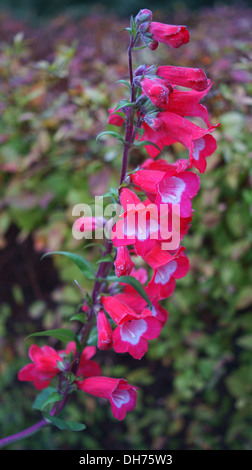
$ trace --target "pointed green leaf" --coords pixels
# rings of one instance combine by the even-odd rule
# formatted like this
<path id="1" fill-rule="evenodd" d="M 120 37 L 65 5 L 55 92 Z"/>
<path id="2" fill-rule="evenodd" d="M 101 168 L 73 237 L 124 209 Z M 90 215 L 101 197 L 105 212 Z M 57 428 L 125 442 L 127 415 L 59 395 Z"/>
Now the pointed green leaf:
<path id="1" fill-rule="evenodd" d="M 53 424 L 61 430 L 76 431 L 81 431 L 85 429 L 86 427 L 84 424 L 76 422 L 70 421 L 66 421 L 58 417 L 50 415 L 50 414 L 43 412 L 44 416 L 47 420 Z"/>
<path id="2" fill-rule="evenodd" d="M 114 257 L 112 255 L 108 254 L 106 255 L 98 261 L 97 260 L 97 264 L 105 262 L 114 262 Z"/>
<path id="3" fill-rule="evenodd" d="M 144 49 L 148 46 L 138 46 L 140 47 L 135 47 L 131 50 L 133 51 L 137 51 L 143 49 Z"/>
<path id="4" fill-rule="evenodd" d="M 114 137 L 123 143 L 125 143 L 125 141 L 123 137 L 119 134 L 117 132 L 111 131 L 105 131 L 101 133 L 97 136 L 96 141 L 97 141 L 104 135 L 110 135 Z"/>
<path id="5" fill-rule="evenodd" d="M 62 400 L 62 396 L 57 392 L 53 392 L 55 393 L 52 393 L 42 405 L 41 410 L 45 408 L 48 404 L 52 404 L 54 403 Z"/>
<path id="6" fill-rule="evenodd" d="M 135 102 L 132 103 L 131 101 L 127 100 L 122 100 L 122 102 L 121 100 L 115 109 L 114 108 L 114 113 L 120 109 L 126 107 L 133 107 L 135 106 Z"/>
<path id="7" fill-rule="evenodd" d="M 89 336 L 87 342 L 88 345 L 97 346 L 98 340 L 98 333 L 97 326 L 94 326 L 91 331 Z"/>
<path id="8" fill-rule="evenodd" d="M 134 146 L 139 147 L 148 145 L 152 145 L 159 150 L 160 153 L 161 151 L 161 150 L 157 145 L 150 141 L 146 140 L 142 141 L 141 141 L 134 143 Z"/>
<path id="9" fill-rule="evenodd" d="M 113 113 L 121 117 L 125 120 L 128 118 L 126 117 L 125 113 L 118 111 Z"/>
<path id="10" fill-rule="evenodd" d="M 85 314 L 81 313 L 73 315 L 70 319 L 70 321 L 78 321 L 84 324 L 87 323 L 87 316 Z"/>
<path id="11" fill-rule="evenodd" d="M 114 83 L 121 83 L 125 85 L 126 86 L 131 90 L 131 86 L 130 83 L 125 80 L 119 80 Z"/>
<path id="12" fill-rule="evenodd" d="M 59 254 L 67 257 L 71 259 L 78 267 L 81 271 L 84 276 L 88 279 L 93 280 L 95 279 L 95 273 L 91 264 L 81 256 L 73 253 L 61 251 L 56 251 L 54 252 L 45 253 L 41 259 L 43 259 L 47 256 L 55 254 Z"/>
<path id="13" fill-rule="evenodd" d="M 49 396 L 57 392 L 55 387 L 51 387 L 49 386 L 41 391 L 36 397 L 33 403 L 32 408 L 39 410 L 41 410 L 45 402 L 48 400 Z"/>
<path id="14" fill-rule="evenodd" d="M 81 351 L 81 346 L 77 337 L 73 331 L 69 329 L 63 328 L 59 329 L 56 329 L 48 330 L 40 332 L 33 333 L 26 337 L 25 340 L 32 337 L 48 336 L 53 337 L 63 342 L 68 342 L 73 341 L 77 344 L 76 345 L 78 351 Z"/>

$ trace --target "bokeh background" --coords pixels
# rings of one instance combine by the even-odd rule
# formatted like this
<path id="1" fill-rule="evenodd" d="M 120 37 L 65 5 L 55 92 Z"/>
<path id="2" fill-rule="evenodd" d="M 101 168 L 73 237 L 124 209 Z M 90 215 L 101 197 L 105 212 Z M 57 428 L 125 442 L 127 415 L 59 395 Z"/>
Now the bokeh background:
<path id="1" fill-rule="evenodd" d="M 177 282 L 175 294 L 164 303 L 170 313 L 170 318 L 159 339 L 150 342 L 148 353 L 141 361 L 111 352 L 96 355 L 105 375 L 124 378 L 140 387 L 137 408 L 121 424 L 113 418 L 108 404 L 80 393 L 67 407 L 65 418 L 86 423 L 87 429 L 80 433 L 69 433 L 52 427 L 7 448 L 16 449 L 252 449 L 252 282 L 251 223 L 252 201 L 252 115 L 252 14 L 251 3 L 211 2 L 195 0 L 182 2 L 113 0 L 101 3 L 65 0 L 1 0 L 0 17 L 0 271 L 0 437 L 22 430 L 40 419 L 40 413 L 30 407 L 37 393 L 30 383 L 18 383 L 17 372 L 27 361 L 27 353 L 31 340 L 23 341 L 32 332 L 69 325 L 68 320 L 78 310 L 83 298 L 73 279 L 88 291 L 92 288 L 70 261 L 60 256 L 40 260 L 44 252 L 55 250 L 73 251 L 84 255 L 95 265 L 100 253 L 98 247 L 85 248 L 86 242 L 78 242 L 72 238 L 72 208 L 75 204 L 92 202 L 93 197 L 117 186 L 122 148 L 112 140 L 96 143 L 95 136 L 107 128 L 107 110 L 124 97 L 124 89 L 114 82 L 127 76 L 127 33 L 121 30 L 128 24 L 128 16 L 142 8 L 151 8 L 157 21 L 188 25 L 191 42 L 177 51 L 161 44 L 155 52 L 141 51 L 135 53 L 135 63 L 154 63 L 203 68 L 214 84 L 205 101 L 213 123 L 222 122 L 215 134 L 219 149 L 208 160 L 208 169 L 201 179 L 201 189 L 194 201 L 195 213 L 191 229 L 184 241 L 191 264 L 189 275 Z M 170 161 L 188 155 L 180 145 L 174 145 L 162 153 Z M 144 151 L 133 150 L 130 164 L 133 169 L 146 158 Z M 43 345 L 45 340 L 37 338 L 36 344 Z M 52 346 L 59 346 L 54 340 L 48 340 Z"/>

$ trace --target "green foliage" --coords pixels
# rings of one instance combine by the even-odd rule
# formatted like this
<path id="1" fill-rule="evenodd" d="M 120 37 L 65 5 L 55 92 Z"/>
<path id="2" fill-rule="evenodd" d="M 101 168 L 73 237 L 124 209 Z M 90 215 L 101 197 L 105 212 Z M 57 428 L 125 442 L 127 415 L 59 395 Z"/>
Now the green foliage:
<path id="1" fill-rule="evenodd" d="M 203 68 L 214 83 L 205 103 L 211 114 L 211 123 L 221 122 L 221 126 L 214 132 L 219 145 L 216 154 L 209 158 L 207 171 L 201 178 L 201 189 L 192 206 L 195 211 L 190 231 L 184 241 L 192 269 L 185 278 L 177 281 L 174 295 L 163 303 L 171 315 L 159 338 L 149 342 L 148 355 L 138 362 L 126 355 L 98 352 L 95 358 L 101 365 L 104 375 L 124 378 L 139 387 L 137 408 L 121 423 L 114 421 L 107 403 L 78 391 L 76 400 L 71 399 L 67 407 L 68 425 L 59 422 L 53 427 L 48 426 L 37 435 L 12 445 L 12 449 L 224 449 L 252 449 L 252 378 L 251 374 L 252 346 L 251 180 L 252 176 L 251 99 L 251 10 L 221 7 L 193 15 L 183 16 L 178 23 L 188 24 L 192 39 L 189 45 L 175 51 L 161 46 L 156 51 L 158 63 Z M 72 283 L 75 278 L 85 294 L 91 292 L 93 283 L 91 276 L 87 279 L 67 256 L 40 257 L 46 252 L 63 251 L 83 254 L 86 273 L 96 269 L 103 244 L 73 240 L 71 208 L 78 203 L 91 203 L 95 195 L 107 194 L 106 203 L 117 199 L 117 191 L 108 192 L 110 187 L 117 188 L 122 146 L 107 134 L 106 142 L 94 142 L 97 134 L 104 131 L 108 115 L 107 109 L 126 96 L 127 87 L 115 86 L 115 82 L 127 78 L 122 22 L 115 18 L 91 16 L 77 23 L 62 17 L 36 31 L 31 27 L 4 17 L 0 19 L 1 58 L 0 65 L 1 80 L 0 95 L 1 117 L 0 152 L 1 184 L 0 241 L 2 270 L 0 328 L 1 342 L 0 421 L 6 435 L 22 430 L 41 418 L 40 408 L 53 405 L 55 389 L 31 410 L 31 403 L 37 393 L 29 383 L 18 383 L 17 373 L 27 362 L 27 343 L 22 340 L 34 331 L 53 330 L 69 327 L 69 319 L 78 322 L 86 320 L 77 305 L 83 303 L 82 292 Z M 176 158 L 189 156 L 179 144 L 163 151 L 162 157 L 172 162 Z M 146 155 L 141 147 L 132 149 L 130 170 L 141 164 Z M 57 426 L 84 429 L 78 422 L 84 420 L 88 431 L 84 433 L 59 432 Z M 153 63 L 152 53 L 145 49 L 134 54 L 142 54 L 143 63 Z M 97 330 L 95 326 L 89 338 L 89 345 L 97 345 Z M 46 339 L 53 347 L 56 343 L 57 337 Z M 42 345 L 45 339 L 37 337 L 35 341 Z"/>

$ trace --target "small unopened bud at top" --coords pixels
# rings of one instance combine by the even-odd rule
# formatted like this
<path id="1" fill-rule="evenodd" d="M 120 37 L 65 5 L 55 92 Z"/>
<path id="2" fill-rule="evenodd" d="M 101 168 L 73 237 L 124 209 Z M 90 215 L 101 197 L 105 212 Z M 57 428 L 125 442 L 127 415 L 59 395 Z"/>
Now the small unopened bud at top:
<path id="1" fill-rule="evenodd" d="M 115 272 L 117 276 L 117 277 L 130 275 L 131 272 L 134 266 L 134 264 L 131 259 L 130 256 L 128 249 L 124 246 L 120 246 L 122 247 L 118 247 L 116 259 L 114 264 L 115 266 Z"/>
<path id="2" fill-rule="evenodd" d="M 98 339 L 98 343 L 97 345 L 100 350 L 110 350 L 113 344 L 112 333 L 112 329 L 108 319 L 105 314 L 103 310 L 100 310 L 97 315 L 97 321 Z"/>
<path id="3" fill-rule="evenodd" d="M 152 20 L 152 12 L 150 10 L 146 9 L 141 9 L 137 15 L 136 15 L 135 19 L 136 25 L 142 24 L 146 22 L 148 22 L 148 25 Z"/>

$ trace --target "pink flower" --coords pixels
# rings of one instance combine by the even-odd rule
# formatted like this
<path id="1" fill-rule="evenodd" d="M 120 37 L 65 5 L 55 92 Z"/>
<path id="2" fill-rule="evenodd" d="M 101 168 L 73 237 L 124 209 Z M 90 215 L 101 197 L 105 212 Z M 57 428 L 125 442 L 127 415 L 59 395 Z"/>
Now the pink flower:
<path id="1" fill-rule="evenodd" d="M 157 22 L 151 22 L 148 31 L 152 36 L 153 40 L 169 45 L 174 48 L 178 48 L 185 44 L 189 42 L 190 39 L 188 30 L 187 30 L 186 26 L 182 26 L 170 25 Z"/>
<path id="2" fill-rule="evenodd" d="M 191 88 L 195 90 L 200 91 L 206 90 L 209 86 L 211 82 L 207 77 L 205 73 L 202 69 L 194 68 L 183 67 L 171 66 L 160 66 L 157 70 L 157 75 L 163 78 L 168 82 L 174 85 L 179 85 L 185 87 Z"/>
<path id="3" fill-rule="evenodd" d="M 124 323 L 135 319 L 137 320 L 144 319 L 148 316 L 152 315 L 151 311 L 147 308 L 142 311 L 141 314 L 137 313 L 125 303 L 118 300 L 117 295 L 113 296 L 106 296 L 108 297 L 103 296 L 101 299 L 102 304 L 105 309 L 117 325 L 120 325 Z"/>
<path id="4" fill-rule="evenodd" d="M 141 359 L 149 347 L 147 341 L 158 337 L 160 333 L 162 326 L 157 319 L 153 318 L 152 313 L 146 306 L 146 301 L 142 311 L 141 312 L 133 310 L 127 303 L 122 301 L 122 295 L 119 294 L 112 297 L 103 297 L 102 300 L 103 306 L 118 326 L 113 332 L 113 346 L 115 351 L 119 353 L 123 353 L 127 352 L 136 359 Z M 129 293 L 129 304 L 131 295 Z M 142 303 L 138 301 L 139 305 Z"/>
<path id="5" fill-rule="evenodd" d="M 156 196 L 155 203 L 159 206 L 162 204 L 180 204 L 180 213 L 181 217 L 190 217 L 192 208 L 191 200 L 198 192 L 200 185 L 200 181 L 199 176 L 189 171 L 178 171 L 175 165 L 174 166 L 170 165 L 168 172 L 157 170 L 148 170 L 142 169 L 131 175 L 131 179 L 135 184 L 149 195 L 152 194 Z"/>
<path id="6" fill-rule="evenodd" d="M 165 217 L 161 218 L 156 205 L 151 203 L 149 200 L 141 201 L 135 194 L 135 193 L 124 187 L 120 196 L 120 200 L 125 212 L 119 216 L 120 220 L 116 222 L 112 230 L 111 237 L 115 247 L 134 244 L 137 253 L 141 256 L 154 248 L 156 239 L 158 239 L 161 225 L 167 225 L 167 221 Z"/>
<path id="7" fill-rule="evenodd" d="M 112 329 L 110 324 L 103 310 L 100 310 L 97 315 L 97 320 L 98 340 L 98 348 L 101 350 L 107 350 L 111 349 L 113 344 L 112 333 Z"/>
<path id="8" fill-rule="evenodd" d="M 157 107 L 164 107 L 168 104 L 169 100 L 169 96 L 173 90 L 171 85 L 164 80 L 156 77 L 152 78 L 144 77 L 141 81 L 142 90 L 146 96 L 148 96 L 152 103 Z"/>
<path id="9" fill-rule="evenodd" d="M 111 406 L 111 410 L 114 417 L 120 421 L 124 419 L 126 415 L 126 412 L 131 411 L 135 408 L 136 404 L 136 392 L 137 388 L 129 384 L 126 380 L 106 377 L 91 377 L 93 378 L 88 378 L 81 382 L 78 382 L 78 388 L 85 392 L 94 396 L 102 398 L 109 399 Z"/>
<path id="10" fill-rule="evenodd" d="M 114 263 L 115 267 L 115 272 L 117 276 L 117 277 L 130 275 L 131 272 L 134 266 L 134 264 L 131 259 L 130 256 L 128 249 L 124 246 L 122 246 L 117 248 L 117 252 L 116 259 Z"/>
<path id="11" fill-rule="evenodd" d="M 182 91 L 174 89 L 170 97 L 168 105 L 166 109 L 171 112 L 179 115 L 183 117 L 185 116 L 198 117 L 202 119 L 206 124 L 207 126 L 211 126 L 208 117 L 208 113 L 206 107 L 199 103 L 199 102 L 209 91 L 212 85 L 211 83 L 205 90 L 201 91 L 190 90 L 186 91 Z"/>
<path id="12" fill-rule="evenodd" d="M 174 113 L 168 111 L 164 111 L 157 116 L 163 121 L 163 128 L 159 131 L 154 132 L 153 130 L 144 123 L 143 127 L 145 130 L 141 140 L 148 140 L 158 145 L 161 151 L 165 145 L 170 145 L 176 142 L 179 142 L 189 150 L 189 159 L 191 168 L 194 165 L 203 174 L 207 166 L 206 157 L 210 156 L 215 151 L 217 146 L 214 137 L 210 134 L 219 124 L 212 126 L 207 129 L 202 128 L 194 124 L 188 120 Z M 156 148 L 148 144 L 146 148 L 149 154 L 153 157 L 157 156 L 159 152 Z"/>
<path id="13" fill-rule="evenodd" d="M 147 303 L 138 293 L 133 287 L 127 284 L 120 284 L 123 285 L 123 291 L 119 294 L 115 295 L 117 299 L 125 303 L 137 313 L 141 313 L 147 307 Z M 152 303 L 152 316 L 160 322 L 162 327 L 163 327 L 167 320 L 169 315 L 167 310 L 161 307 L 161 305 L 153 298 L 149 295 L 148 288 L 144 288 Z M 142 283 L 143 287 L 148 280 L 148 274 L 146 268 L 140 268 L 138 269 L 134 269 L 130 274 Z"/>
<path id="14" fill-rule="evenodd" d="M 167 251 L 161 249 L 157 243 L 154 250 L 143 259 L 155 270 L 152 278 L 148 284 L 147 289 L 148 294 L 151 300 L 153 299 L 158 300 L 164 299 L 172 295 L 175 288 L 175 280 L 186 276 L 190 268 L 189 261 L 184 252 L 185 248 L 182 247 L 178 249 L 176 253 L 173 255 Z"/>
<path id="15" fill-rule="evenodd" d="M 123 323 L 116 328 L 113 333 L 113 339 L 114 343 L 113 345 L 115 352 L 120 353 L 124 353 L 128 352 L 133 358 L 140 360 L 144 355 L 148 349 L 148 341 L 156 338 L 159 336 L 162 326 L 160 322 L 156 319 L 151 316 L 145 318 L 127 321 Z"/>
<path id="16" fill-rule="evenodd" d="M 61 372 L 58 363 L 68 359 L 65 357 L 71 352 L 75 353 L 76 346 L 74 342 L 70 342 L 66 349 L 58 352 L 53 348 L 46 345 L 41 348 L 36 345 L 32 345 L 29 349 L 29 356 L 32 361 L 32 363 L 25 365 L 18 373 L 18 379 L 21 381 L 31 381 L 38 390 L 41 390 L 48 387 L 52 378 Z M 95 362 L 89 360 L 96 353 L 96 348 L 92 346 L 88 346 L 83 351 L 78 370 L 78 375 L 90 376 L 94 375 L 98 375 L 101 373 L 100 366 Z M 70 370 L 71 363 L 69 363 L 68 365 Z"/>
<path id="17" fill-rule="evenodd" d="M 21 381 L 31 381 L 35 387 L 39 390 L 41 390 L 49 386 L 50 381 L 53 377 L 59 373 L 58 362 L 62 362 L 62 357 L 51 347 L 46 345 L 41 348 L 38 346 L 33 344 L 29 349 L 29 356 L 32 361 L 32 363 L 25 365 L 18 373 L 18 379 Z"/>

